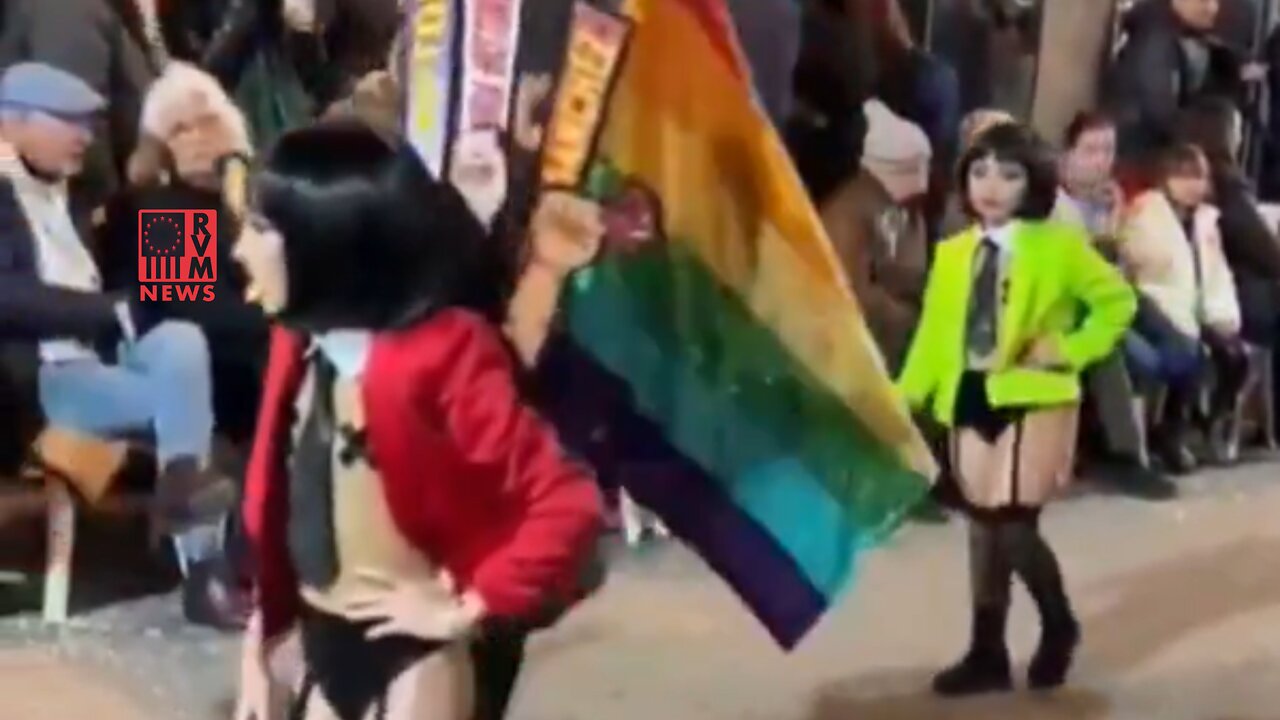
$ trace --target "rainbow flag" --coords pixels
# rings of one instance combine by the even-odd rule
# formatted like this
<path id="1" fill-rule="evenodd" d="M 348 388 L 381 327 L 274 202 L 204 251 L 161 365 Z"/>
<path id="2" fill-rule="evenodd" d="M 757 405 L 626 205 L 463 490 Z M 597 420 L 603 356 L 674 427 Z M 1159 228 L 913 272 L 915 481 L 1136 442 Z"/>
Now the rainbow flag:
<path id="1" fill-rule="evenodd" d="M 635 498 L 652 509 L 730 585 L 784 648 L 793 648 L 852 581 L 859 554 L 883 541 L 927 491 L 935 471 L 931 457 L 889 379 L 812 206 L 776 133 L 755 100 L 723 0 L 632 0 L 625 5 L 631 33 L 583 183 L 610 207 L 610 236 L 601 260 L 574 277 L 565 309 L 571 342 L 629 395 L 630 418 L 611 423 L 631 448 L 621 480 Z M 581 49 L 584 67 L 605 68 L 616 53 L 588 42 Z M 576 154 L 556 151 L 554 126 L 548 138 L 552 177 L 563 176 Z M 561 80 L 589 99 L 604 85 L 586 78 Z M 593 20 L 599 39 L 611 36 L 598 19 Z M 575 64 L 572 39 L 567 73 Z"/>

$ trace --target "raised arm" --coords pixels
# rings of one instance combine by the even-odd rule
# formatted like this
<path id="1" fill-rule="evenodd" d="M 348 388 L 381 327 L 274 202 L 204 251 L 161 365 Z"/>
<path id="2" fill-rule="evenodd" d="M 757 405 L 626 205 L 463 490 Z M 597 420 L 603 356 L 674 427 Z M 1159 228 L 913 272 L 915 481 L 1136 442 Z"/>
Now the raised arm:
<path id="1" fill-rule="evenodd" d="M 553 191 L 543 195 L 533 216 L 529 232 L 530 260 L 519 279 L 508 309 L 508 319 L 503 331 L 516 348 L 522 362 L 527 368 L 535 365 L 545 344 L 560 301 L 564 283 L 572 272 L 590 262 L 599 251 L 603 229 L 599 206 L 567 192 Z"/>
<path id="2" fill-rule="evenodd" d="M 442 425 L 470 464 L 482 470 L 477 477 L 492 478 L 501 484 L 495 489 L 504 502 L 519 508 L 520 521 L 508 541 L 477 568 L 467 589 L 480 598 L 489 615 L 527 617 L 542 608 L 549 597 L 571 592 L 578 572 L 590 552 L 601 523 L 601 501 L 596 484 L 584 466 L 570 460 L 551 430 L 525 403 L 516 386 L 514 368 L 498 333 L 479 317 L 462 311 L 453 311 L 436 319 L 449 346 L 449 370 L 438 395 Z"/>

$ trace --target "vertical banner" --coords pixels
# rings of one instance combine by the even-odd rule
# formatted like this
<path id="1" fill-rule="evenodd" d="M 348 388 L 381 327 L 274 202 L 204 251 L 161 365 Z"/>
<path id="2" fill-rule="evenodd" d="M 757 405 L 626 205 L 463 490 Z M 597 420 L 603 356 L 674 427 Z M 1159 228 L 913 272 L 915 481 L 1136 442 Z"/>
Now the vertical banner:
<path id="1" fill-rule="evenodd" d="M 506 155 L 501 135 L 507 128 L 515 82 L 515 69 L 522 4 L 520 0 L 466 0 L 462 20 L 462 47 L 457 134 L 450 156 L 448 179 L 464 197 L 479 220 L 488 228 L 505 205 L 509 186 Z"/>
<path id="2" fill-rule="evenodd" d="M 519 37 L 522 0 L 467 0 L 464 16 L 463 61 L 459 131 L 465 134 L 480 129 L 506 129 L 515 81 L 515 65 Z"/>
<path id="3" fill-rule="evenodd" d="M 596 8 L 580 0 L 575 6 L 566 57 L 545 141 L 541 180 L 546 187 L 574 187 L 580 184 L 600 129 L 609 97 L 632 28 L 629 20 Z"/>
<path id="4" fill-rule="evenodd" d="M 509 182 L 507 207 L 511 221 L 517 226 L 527 222 L 536 202 L 545 129 L 552 110 L 556 82 L 565 56 L 574 5 L 573 0 L 525 0 L 522 9 L 516 61 L 516 80 L 511 103 L 512 107 L 508 124 L 510 141 L 507 147 Z"/>
<path id="5" fill-rule="evenodd" d="M 457 13 L 452 0 L 411 0 L 406 16 L 409 34 L 405 49 L 403 73 L 406 101 L 404 125 L 408 139 L 432 173 L 440 177 L 446 164 L 449 140 L 449 126 L 454 68 L 454 51 L 458 22 Z"/>

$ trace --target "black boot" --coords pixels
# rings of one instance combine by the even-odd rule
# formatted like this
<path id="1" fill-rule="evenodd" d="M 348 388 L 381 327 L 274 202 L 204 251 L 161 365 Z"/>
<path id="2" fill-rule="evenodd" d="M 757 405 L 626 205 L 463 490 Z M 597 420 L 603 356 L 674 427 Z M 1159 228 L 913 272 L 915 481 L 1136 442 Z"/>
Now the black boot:
<path id="1" fill-rule="evenodd" d="M 1011 667 L 1004 635 L 1008 611 L 1008 607 L 987 607 L 975 609 L 973 620 L 973 635 L 970 649 L 959 663 L 941 672 L 934 678 L 932 686 L 935 693 L 948 697 L 955 697 L 999 691 L 1007 691 L 1012 689 Z"/>
<path id="2" fill-rule="evenodd" d="M 1187 445 L 1186 439 L 1190 428 L 1190 417 L 1191 407 L 1190 400 L 1186 392 L 1171 389 L 1166 400 L 1165 409 L 1161 423 L 1153 432 L 1153 449 L 1167 472 L 1176 475 L 1186 475 L 1196 470 L 1196 458 Z"/>
<path id="3" fill-rule="evenodd" d="M 1028 683 L 1031 688 L 1041 690 L 1057 688 L 1064 684 L 1074 659 L 1074 653 L 1081 640 L 1081 628 L 1060 585 L 1056 591 L 1050 589 L 1049 596 L 1042 597 L 1040 592 L 1033 591 L 1033 596 L 1042 618 L 1042 632 L 1041 641 L 1028 668 Z"/>

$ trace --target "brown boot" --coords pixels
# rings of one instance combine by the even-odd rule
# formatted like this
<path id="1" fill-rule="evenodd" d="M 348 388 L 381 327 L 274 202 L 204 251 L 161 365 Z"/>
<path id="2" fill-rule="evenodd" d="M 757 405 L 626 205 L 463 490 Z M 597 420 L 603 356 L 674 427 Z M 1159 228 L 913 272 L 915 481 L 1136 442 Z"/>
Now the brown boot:
<path id="1" fill-rule="evenodd" d="M 179 458 L 169 462 L 159 476 L 153 503 L 153 513 L 157 532 L 169 534 L 191 525 L 217 521 L 233 508 L 237 500 L 236 484 L 229 479 L 209 469 L 201 469 L 193 458 Z"/>

